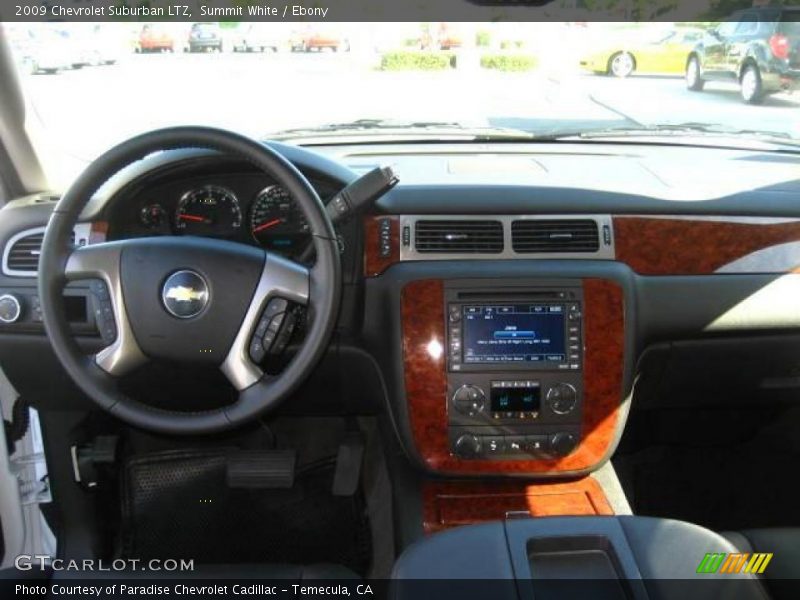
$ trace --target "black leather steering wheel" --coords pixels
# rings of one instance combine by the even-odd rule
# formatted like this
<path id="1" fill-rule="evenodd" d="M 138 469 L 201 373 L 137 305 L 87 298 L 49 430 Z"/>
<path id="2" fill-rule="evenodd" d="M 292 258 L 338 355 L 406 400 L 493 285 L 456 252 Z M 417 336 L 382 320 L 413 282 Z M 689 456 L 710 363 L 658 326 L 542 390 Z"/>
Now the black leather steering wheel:
<path id="1" fill-rule="evenodd" d="M 94 161 L 77 179 L 56 205 L 45 233 L 39 265 L 39 293 L 45 328 L 58 359 L 78 386 L 103 409 L 132 425 L 160 433 L 195 434 L 228 430 L 274 408 L 305 380 L 327 347 L 337 317 L 341 287 L 341 270 L 335 233 L 324 206 L 309 182 L 292 164 L 271 148 L 238 134 L 212 128 L 180 127 L 152 131 L 120 144 Z M 248 161 L 282 185 L 296 201 L 307 219 L 316 253 L 316 263 L 311 269 L 261 249 L 233 242 L 195 237 L 155 237 L 123 240 L 73 248 L 70 241 L 73 228 L 86 204 L 103 183 L 123 168 L 155 152 L 189 147 L 209 149 Z M 235 403 L 204 412 L 175 412 L 153 407 L 121 394 L 117 379 L 152 359 L 216 364 L 239 393 Z M 250 357 L 249 346 L 270 300 L 278 298 L 309 307 L 311 315 L 303 346 L 279 375 L 267 376 Z M 116 340 L 95 355 L 85 356 L 70 333 L 64 309 L 63 288 L 71 280 L 96 279 L 104 281 L 116 331 Z"/>

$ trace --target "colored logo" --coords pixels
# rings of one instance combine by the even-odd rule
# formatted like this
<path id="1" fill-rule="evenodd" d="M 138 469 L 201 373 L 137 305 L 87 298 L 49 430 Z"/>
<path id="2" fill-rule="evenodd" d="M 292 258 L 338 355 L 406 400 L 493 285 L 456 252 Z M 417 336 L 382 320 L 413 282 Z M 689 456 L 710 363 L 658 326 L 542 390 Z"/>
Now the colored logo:
<path id="1" fill-rule="evenodd" d="M 208 303 L 209 293 L 208 285 L 200 275 L 192 271 L 184 270 L 172 274 L 165 282 L 162 293 L 162 302 L 169 313 L 178 318 L 190 318 L 200 313 Z"/>
<path id="2" fill-rule="evenodd" d="M 696 572 L 702 574 L 712 574 L 716 573 L 725 574 L 736 574 L 741 573 L 762 574 L 773 557 L 773 553 L 707 553 L 701 561 L 697 568 Z"/>

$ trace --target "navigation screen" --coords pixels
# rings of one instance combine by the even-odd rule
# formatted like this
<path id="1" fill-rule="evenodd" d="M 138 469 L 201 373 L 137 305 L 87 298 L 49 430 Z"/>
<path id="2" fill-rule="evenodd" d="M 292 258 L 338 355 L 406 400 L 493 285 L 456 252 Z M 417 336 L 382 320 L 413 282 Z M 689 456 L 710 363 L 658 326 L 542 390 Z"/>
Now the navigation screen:
<path id="1" fill-rule="evenodd" d="M 564 321 L 565 317 L 565 306 L 558 304 L 522 304 L 518 305 L 464 305 L 462 319 L 464 325 L 463 338 L 463 363 L 549 362 L 556 363 L 565 361 Z"/>

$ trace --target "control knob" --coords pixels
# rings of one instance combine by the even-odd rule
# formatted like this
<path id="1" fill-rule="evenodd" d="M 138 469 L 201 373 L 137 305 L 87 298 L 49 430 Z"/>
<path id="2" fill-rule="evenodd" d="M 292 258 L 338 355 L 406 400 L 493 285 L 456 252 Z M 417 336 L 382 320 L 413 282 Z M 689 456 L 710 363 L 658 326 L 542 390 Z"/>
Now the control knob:
<path id="1" fill-rule="evenodd" d="M 477 436 L 470 434 L 464 434 L 457 439 L 454 445 L 454 453 L 461 458 L 468 459 L 479 457 L 482 452 L 482 445 L 480 440 Z"/>
<path id="2" fill-rule="evenodd" d="M 22 307 L 20 300 L 13 294 L 4 294 L 0 296 L 0 323 L 9 324 L 16 322 L 21 317 Z"/>
<path id="3" fill-rule="evenodd" d="M 557 414 L 564 415 L 573 411 L 577 403 L 577 391 L 573 385 L 566 383 L 558 383 L 552 387 L 547 391 L 546 399 L 552 411 Z"/>
<path id="4" fill-rule="evenodd" d="M 565 456 L 574 450 L 577 440 L 574 434 L 567 432 L 559 432 L 550 436 L 550 449 L 552 453 L 558 456 Z"/>
<path id="5" fill-rule="evenodd" d="M 453 399 L 453 403 L 457 411 L 469 417 L 475 416 L 483 411 L 485 407 L 486 398 L 482 389 L 475 385 L 468 384 L 460 387 L 454 394 Z"/>

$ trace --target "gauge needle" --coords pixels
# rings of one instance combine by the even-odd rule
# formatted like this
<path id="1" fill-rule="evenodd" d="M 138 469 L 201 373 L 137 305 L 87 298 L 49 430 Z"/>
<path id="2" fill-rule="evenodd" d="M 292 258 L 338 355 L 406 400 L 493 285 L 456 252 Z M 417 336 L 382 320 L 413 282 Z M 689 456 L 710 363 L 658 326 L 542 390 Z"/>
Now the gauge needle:
<path id="1" fill-rule="evenodd" d="M 178 216 L 180 219 L 185 220 L 199 222 L 204 222 L 207 220 L 203 217 L 194 215 L 186 214 L 182 214 Z"/>
<path id="2" fill-rule="evenodd" d="M 262 224 L 252 230 L 252 233 L 257 233 L 261 231 L 265 230 L 278 224 L 282 222 L 281 218 L 277 218 Z"/>

